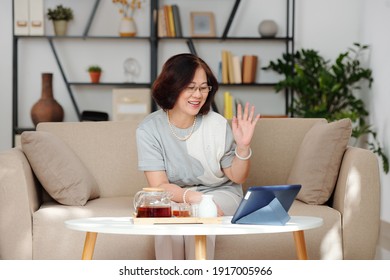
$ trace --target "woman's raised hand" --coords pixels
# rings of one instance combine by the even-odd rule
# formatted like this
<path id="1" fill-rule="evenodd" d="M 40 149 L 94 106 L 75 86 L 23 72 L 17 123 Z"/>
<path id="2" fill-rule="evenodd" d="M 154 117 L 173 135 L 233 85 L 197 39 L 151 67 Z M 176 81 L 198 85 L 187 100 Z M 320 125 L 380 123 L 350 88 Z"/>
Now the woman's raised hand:
<path id="1" fill-rule="evenodd" d="M 238 147 L 249 147 L 252 139 L 255 127 L 257 122 L 260 117 L 260 113 L 254 116 L 255 112 L 255 107 L 250 105 L 248 102 L 245 106 L 243 113 L 241 104 L 237 104 L 237 116 L 233 116 L 232 125 L 233 136 Z"/>

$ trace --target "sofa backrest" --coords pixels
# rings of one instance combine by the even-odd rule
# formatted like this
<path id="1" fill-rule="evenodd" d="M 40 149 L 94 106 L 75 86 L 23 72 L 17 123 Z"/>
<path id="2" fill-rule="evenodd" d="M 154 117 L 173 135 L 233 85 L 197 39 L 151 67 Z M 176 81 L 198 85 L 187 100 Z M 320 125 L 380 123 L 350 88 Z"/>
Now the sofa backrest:
<path id="1" fill-rule="evenodd" d="M 36 130 L 48 131 L 58 136 L 66 142 L 76 153 L 95 177 L 99 185 L 102 197 L 133 195 L 148 184 L 143 173 L 138 171 L 137 162 L 138 164 L 135 132 L 139 121 L 129 121 L 86 122 L 40 123 Z M 317 122 L 327 122 L 323 119 L 279 118 L 263 118 L 258 121 L 251 147 L 253 152 L 250 175 L 247 181 L 244 185 L 244 189 L 250 186 L 263 185 L 285 184 L 297 150 L 306 132 Z"/>
<path id="2" fill-rule="evenodd" d="M 245 190 L 251 186 L 273 185 L 286 184 L 287 179 L 296 154 L 301 143 L 306 133 L 315 123 L 327 121 L 324 119 L 290 118 L 261 118 L 258 122 L 251 144 L 253 154 L 251 160 L 251 165 L 250 174 L 246 182 L 243 186 Z"/>
<path id="3" fill-rule="evenodd" d="M 58 136 L 62 139 L 72 148 L 96 179 L 100 189 L 101 197 L 126 196 L 133 195 L 143 187 L 147 187 L 147 183 L 143 172 L 138 171 L 138 165 L 135 132 L 139 121 L 120 121 L 114 122 L 111 121 L 107 122 L 74 122 L 52 123 L 39 123 L 36 130 L 44 131 L 48 131 Z"/>

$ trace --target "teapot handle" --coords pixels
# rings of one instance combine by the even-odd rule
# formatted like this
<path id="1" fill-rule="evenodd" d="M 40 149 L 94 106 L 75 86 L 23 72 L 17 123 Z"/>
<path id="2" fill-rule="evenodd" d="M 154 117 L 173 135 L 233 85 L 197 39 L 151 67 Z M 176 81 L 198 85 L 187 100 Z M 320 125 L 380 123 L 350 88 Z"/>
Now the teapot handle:
<path id="1" fill-rule="evenodd" d="M 135 195 L 133 199 L 133 206 L 135 211 L 137 212 L 138 204 L 138 200 L 140 196 L 143 192 L 144 191 L 138 191 Z"/>

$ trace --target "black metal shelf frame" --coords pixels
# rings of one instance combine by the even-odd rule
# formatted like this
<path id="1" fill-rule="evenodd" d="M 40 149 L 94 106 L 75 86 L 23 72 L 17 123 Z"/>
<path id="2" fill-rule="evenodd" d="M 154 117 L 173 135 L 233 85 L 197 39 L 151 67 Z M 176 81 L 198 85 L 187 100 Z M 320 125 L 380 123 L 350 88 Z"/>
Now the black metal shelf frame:
<path id="1" fill-rule="evenodd" d="M 13 97 L 12 104 L 13 108 L 12 125 L 12 144 L 15 145 L 15 135 L 27 130 L 34 130 L 34 128 L 24 128 L 18 127 L 18 77 L 17 73 L 18 63 L 18 41 L 21 39 L 38 38 L 47 39 L 65 84 L 73 106 L 76 112 L 78 119 L 81 120 L 81 113 L 73 93 L 72 86 L 113 86 L 138 88 L 145 87 L 150 87 L 157 76 L 158 64 L 158 43 L 162 40 L 185 40 L 191 54 L 197 54 L 193 41 L 205 40 L 222 41 L 247 41 L 251 40 L 255 41 L 264 42 L 268 41 L 285 43 L 285 49 L 286 53 L 294 53 L 294 39 L 295 27 L 294 23 L 295 13 L 295 0 L 286 0 L 286 31 L 286 36 L 270 38 L 254 37 L 228 37 L 229 30 L 242 0 L 235 0 L 227 22 L 221 37 L 189 37 L 185 36 L 181 37 L 158 37 L 157 30 L 157 18 L 153 15 L 156 15 L 159 8 L 159 0 L 150 0 L 150 36 L 125 37 L 113 36 L 89 36 L 88 34 L 101 0 L 95 0 L 85 28 L 82 35 L 60 36 L 51 35 L 45 36 L 37 36 L 13 35 L 13 72 L 13 81 L 12 85 Z M 68 40 L 70 39 L 94 40 L 99 39 L 126 40 L 148 40 L 150 44 L 150 60 L 151 66 L 150 79 L 150 83 L 121 83 L 109 82 L 96 84 L 85 82 L 77 82 L 68 80 L 55 47 L 54 41 L 61 40 Z M 275 83 L 230 84 L 225 84 L 221 83 L 220 86 L 239 87 L 270 87 L 275 86 Z M 285 95 L 286 105 L 286 115 L 290 105 L 293 101 L 292 93 L 286 90 Z M 152 101 L 152 110 L 156 110 L 156 106 Z M 12 8 L 14 11 L 14 3 L 12 3 Z M 217 110 L 214 103 L 213 108 Z M 15 30 L 13 25 L 13 34 Z"/>

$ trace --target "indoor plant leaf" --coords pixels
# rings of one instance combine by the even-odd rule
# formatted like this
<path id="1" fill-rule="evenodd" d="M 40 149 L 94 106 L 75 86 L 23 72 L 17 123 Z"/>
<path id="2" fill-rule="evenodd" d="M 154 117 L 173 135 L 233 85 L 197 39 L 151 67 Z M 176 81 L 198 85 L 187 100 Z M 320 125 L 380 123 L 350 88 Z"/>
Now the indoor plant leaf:
<path id="1" fill-rule="evenodd" d="M 363 101 L 356 96 L 356 90 L 362 90 L 362 82 L 367 82 L 367 88 L 371 88 L 373 80 L 371 69 L 362 67 L 360 60 L 363 51 L 368 49 L 368 45 L 362 45 L 358 43 L 354 43 L 353 47 L 344 52 L 339 54 L 333 64 L 321 56 L 318 51 L 310 49 L 302 49 L 297 51 L 293 54 L 283 54 L 281 58 L 270 62 L 268 66 L 262 68 L 265 70 L 271 70 L 283 76 L 283 79 L 278 82 L 275 87 L 276 93 L 286 89 L 293 94 L 293 102 L 289 108 L 289 112 L 292 116 L 318 118 L 324 118 L 329 121 L 333 121 L 344 118 L 350 118 L 354 126 L 352 136 L 357 139 L 363 136 L 370 136 L 371 141 L 367 141 L 368 148 L 378 155 L 382 159 L 383 169 L 387 174 L 389 170 L 389 165 L 388 158 L 377 138 L 376 133 L 369 124 L 366 124 L 366 118 L 370 115 L 367 110 Z"/>

